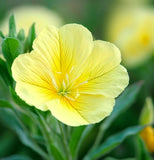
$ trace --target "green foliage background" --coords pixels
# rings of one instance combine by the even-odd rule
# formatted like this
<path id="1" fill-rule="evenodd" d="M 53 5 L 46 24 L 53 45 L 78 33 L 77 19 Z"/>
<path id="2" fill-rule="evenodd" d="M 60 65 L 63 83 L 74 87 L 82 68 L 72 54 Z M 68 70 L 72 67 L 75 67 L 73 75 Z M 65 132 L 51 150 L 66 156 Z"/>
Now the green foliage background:
<path id="1" fill-rule="evenodd" d="M 0 159 L 5 160 L 32 160 L 53 159 L 60 160 L 64 159 L 81 160 L 101 159 L 106 160 L 116 160 L 120 159 L 125 160 L 153 160 L 153 155 L 148 152 L 143 141 L 138 134 L 144 127 L 139 125 L 139 116 L 144 103 L 147 96 L 151 96 L 154 100 L 154 86 L 153 82 L 154 76 L 153 72 L 154 66 L 154 56 L 145 64 L 133 70 L 128 70 L 130 77 L 130 85 L 121 96 L 117 98 L 116 104 L 113 113 L 107 118 L 99 124 L 84 126 L 73 128 L 64 125 L 60 126 L 56 120 L 52 118 L 49 112 L 42 112 L 30 107 L 17 97 L 14 91 L 14 83 L 10 74 L 10 67 L 15 57 L 19 54 L 23 53 L 23 50 L 31 50 L 32 41 L 35 39 L 35 30 L 33 24 L 31 28 L 27 39 L 23 38 L 21 33 L 15 36 L 14 21 L 13 17 L 10 18 L 10 26 L 9 37 L 2 42 L 2 50 L 8 63 L 0 59 L 0 138 Z M 106 39 L 105 34 L 105 27 L 108 16 L 114 6 L 118 4 L 113 0 L 30 0 L 13 0 L 0 0 L 0 23 L 11 8 L 22 4 L 34 4 L 46 6 L 46 7 L 59 13 L 63 18 L 66 23 L 80 23 L 89 29 L 93 34 L 96 39 Z M 65 155 L 65 147 L 61 147 L 65 142 L 65 138 L 67 147 L 66 148 L 71 156 L 71 158 Z M 154 1 L 151 1 L 151 5 L 154 5 Z M 67 134 L 61 137 L 62 133 Z"/>

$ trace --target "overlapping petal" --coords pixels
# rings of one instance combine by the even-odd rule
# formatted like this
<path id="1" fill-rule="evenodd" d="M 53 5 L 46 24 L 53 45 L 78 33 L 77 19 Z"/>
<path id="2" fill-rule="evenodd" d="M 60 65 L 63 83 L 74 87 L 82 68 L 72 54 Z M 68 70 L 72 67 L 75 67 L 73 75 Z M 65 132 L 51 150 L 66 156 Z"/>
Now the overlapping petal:
<path id="1" fill-rule="evenodd" d="M 98 94 L 108 97 L 114 97 L 114 98 L 118 96 L 124 89 L 128 84 L 128 74 L 125 68 L 120 65 L 118 66 L 112 70 L 100 76 L 96 77 L 93 78 L 88 80 L 87 83 L 85 83 L 79 87 L 79 91 L 80 93 L 95 94 L 97 95 Z"/>
<path id="2" fill-rule="evenodd" d="M 60 59 L 62 72 L 66 73 L 70 71 L 72 68 L 72 67 L 77 71 L 76 74 L 78 73 L 79 75 L 80 68 L 81 70 L 83 66 L 91 53 L 91 51 L 93 47 L 93 39 L 91 34 L 86 28 L 81 25 L 73 24 L 68 24 L 70 25 L 66 25 L 60 28 L 59 32 L 60 40 Z"/>
<path id="3" fill-rule="evenodd" d="M 91 33 L 84 27 L 81 26 L 81 25 L 71 24 L 70 25 L 66 25 L 62 27 L 58 30 L 56 27 L 50 26 L 43 30 L 34 42 L 33 47 L 34 50 L 45 59 L 50 63 L 51 63 L 52 67 L 55 67 L 57 71 L 66 72 L 71 70 L 73 66 L 77 68 L 79 67 L 78 65 L 84 64 L 91 52 L 93 45 L 93 41 Z"/>
<path id="4" fill-rule="evenodd" d="M 79 76 L 79 81 L 77 86 L 79 87 L 79 92 L 81 93 L 96 94 L 100 94 L 107 97 L 117 97 L 128 84 L 128 74 L 125 68 L 121 66 L 120 65 L 121 57 L 119 49 L 114 45 L 108 42 L 100 41 L 96 41 L 95 40 L 93 49 L 91 54 L 88 60 L 85 68 L 83 73 L 80 78 Z"/>
<path id="5" fill-rule="evenodd" d="M 102 96 L 98 95 L 86 95 L 82 94 L 74 101 L 70 101 L 66 99 L 60 98 L 62 99 L 57 99 L 53 100 L 47 104 L 47 105 L 49 109 L 55 117 L 66 124 L 73 126 L 84 125 L 84 124 L 95 123 L 100 121 L 110 114 L 113 108 L 114 104 L 114 99 L 112 98 L 106 98 Z"/>
<path id="6" fill-rule="evenodd" d="M 89 69 L 90 74 L 90 78 L 92 78 L 104 74 L 109 71 L 113 69 L 120 64 L 121 60 L 121 54 L 119 49 L 113 44 L 112 43 L 99 40 L 95 41 L 94 42 L 94 46 L 92 50 L 91 54 L 87 62 L 87 72 Z M 86 73 L 86 70 L 85 71 Z"/>
<path id="7" fill-rule="evenodd" d="M 63 80 L 67 74 L 68 76 L 69 74 L 69 79 L 73 81 L 75 81 L 82 73 L 82 71 L 85 65 L 86 61 L 91 53 L 93 46 L 93 39 L 91 33 L 84 27 L 80 25 L 74 24 L 70 24 L 64 26 L 59 29 L 55 28 L 57 27 L 50 26 L 43 30 L 34 42 L 33 47 L 34 51 L 36 52 L 38 56 L 42 57 L 42 61 L 51 69 L 52 73 L 54 73 L 54 78 L 57 82 L 57 84 L 60 88 L 60 84 L 61 82 L 59 79 Z"/>

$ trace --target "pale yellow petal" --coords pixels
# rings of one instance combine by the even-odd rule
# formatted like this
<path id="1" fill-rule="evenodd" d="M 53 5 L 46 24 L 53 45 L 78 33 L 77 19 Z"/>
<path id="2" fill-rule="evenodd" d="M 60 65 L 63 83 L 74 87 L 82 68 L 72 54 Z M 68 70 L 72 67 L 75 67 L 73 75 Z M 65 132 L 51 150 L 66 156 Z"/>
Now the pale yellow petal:
<path id="1" fill-rule="evenodd" d="M 53 100 L 47 104 L 47 105 L 49 109 L 56 118 L 62 122 L 68 125 L 75 126 L 84 125 L 94 123 L 96 123 L 100 121 L 110 114 L 113 108 L 114 104 L 114 99 L 112 98 L 106 98 L 102 96 L 96 95 L 81 95 L 74 101 L 68 100 L 61 98 L 63 99 L 57 99 Z"/>
<path id="2" fill-rule="evenodd" d="M 92 50 L 91 54 L 86 64 L 85 63 L 86 67 L 84 71 L 86 74 L 88 73 L 89 78 L 93 78 L 101 75 L 104 74 L 109 71 L 113 69 L 120 64 L 121 60 L 121 54 L 119 49 L 113 44 L 109 42 L 98 40 L 96 41 L 94 41 L 94 46 Z"/>
<path id="3" fill-rule="evenodd" d="M 100 95 L 84 95 L 84 94 L 80 96 L 79 97 L 74 103 L 80 114 L 90 123 L 96 123 L 102 120 L 106 117 L 112 112 L 114 104 L 115 104 L 115 100 L 112 98 L 107 98 Z"/>
<path id="4" fill-rule="evenodd" d="M 100 94 L 106 97 L 117 97 L 124 89 L 128 84 L 129 79 L 128 74 L 125 68 L 120 65 L 118 66 L 112 70 L 92 79 L 89 79 L 87 82 L 80 86 L 79 91 L 79 93 L 98 94 Z"/>
<path id="5" fill-rule="evenodd" d="M 127 72 L 124 68 L 120 67 L 119 67 L 121 60 L 121 55 L 119 50 L 115 45 L 108 42 L 102 41 L 94 41 L 94 46 L 91 54 L 85 65 L 85 67 L 82 74 L 81 75 L 78 79 L 77 84 L 75 87 L 78 88 L 80 93 L 96 94 L 100 94 L 104 96 L 111 97 L 117 97 L 122 91 L 126 86 L 128 83 L 128 77 Z"/>
<path id="6" fill-rule="evenodd" d="M 37 108 L 44 111 L 44 110 L 48 110 L 47 106 L 46 105 L 47 102 L 54 98 L 55 94 L 53 94 L 53 92 L 47 88 L 44 88 L 40 86 L 34 85 L 27 83 L 21 82 L 17 82 L 16 85 L 15 90 L 17 94 L 18 94 L 20 98 L 24 100 L 27 104 L 32 105 L 33 105 Z"/>
<path id="7" fill-rule="evenodd" d="M 16 82 L 16 91 L 19 96 L 29 104 L 32 105 L 37 105 L 35 106 L 41 105 L 48 100 L 51 100 L 53 97 L 56 89 L 52 82 L 53 80 L 51 75 L 50 77 L 50 71 L 47 67 L 43 60 L 38 56 L 34 53 L 29 53 L 31 54 L 26 53 L 28 54 L 23 54 L 17 57 L 13 63 L 12 68 L 12 75 Z"/>
<path id="8" fill-rule="evenodd" d="M 47 103 L 48 108 L 51 112 L 53 116 L 54 116 L 60 121 L 68 125 L 72 126 L 76 126 L 88 124 L 87 120 L 82 117 L 78 111 L 74 108 L 72 106 L 67 100 L 61 97 L 62 98 L 58 98 L 51 101 Z"/>
<path id="9" fill-rule="evenodd" d="M 85 64 L 87 59 L 91 52 L 93 45 L 93 39 L 91 34 L 86 28 L 81 25 L 77 24 L 70 24 L 62 26 L 59 31 L 60 41 L 60 47 L 61 51 L 60 54 L 61 70 L 63 73 L 67 73 L 71 71 L 73 68 L 73 72 L 74 72 L 79 75 L 80 74 L 82 69 Z"/>
<path id="10" fill-rule="evenodd" d="M 38 56 L 42 57 L 42 59 L 48 68 L 49 68 L 53 71 L 61 72 L 60 71 L 60 50 L 59 39 L 59 35 L 58 31 L 59 31 L 56 27 L 52 26 L 48 26 L 42 31 L 34 41 L 33 44 L 33 48 L 35 52 Z"/>

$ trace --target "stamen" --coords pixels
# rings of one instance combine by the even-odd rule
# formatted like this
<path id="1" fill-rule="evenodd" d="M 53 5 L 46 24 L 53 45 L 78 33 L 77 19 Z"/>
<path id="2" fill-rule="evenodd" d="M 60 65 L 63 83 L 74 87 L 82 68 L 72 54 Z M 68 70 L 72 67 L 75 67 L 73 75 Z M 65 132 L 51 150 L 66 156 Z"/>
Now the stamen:
<path id="1" fill-rule="evenodd" d="M 75 98 L 78 98 L 80 95 L 79 90 L 78 92 L 78 88 L 76 94 Z"/>
<path id="2" fill-rule="evenodd" d="M 54 76 L 54 74 L 50 73 L 51 79 L 51 81 L 53 85 L 57 90 L 58 88 L 58 84 L 57 86 L 56 80 Z"/>
<path id="3" fill-rule="evenodd" d="M 62 74 L 62 72 L 55 72 L 58 74 Z"/>
<path id="4" fill-rule="evenodd" d="M 86 83 L 88 83 L 88 80 L 85 81 L 77 85 L 76 87 L 78 87 Z"/>
<path id="5" fill-rule="evenodd" d="M 66 85 L 64 79 L 62 82 L 64 88 L 66 88 Z"/>
<path id="6" fill-rule="evenodd" d="M 69 77 L 67 73 L 66 75 L 66 79 L 68 84 L 69 84 Z"/>
<path id="7" fill-rule="evenodd" d="M 70 100 L 75 101 L 75 99 L 70 97 L 66 95 L 65 96 L 66 98 Z"/>
<path id="8" fill-rule="evenodd" d="M 71 69 L 69 72 L 70 74 L 74 69 L 73 65 Z"/>

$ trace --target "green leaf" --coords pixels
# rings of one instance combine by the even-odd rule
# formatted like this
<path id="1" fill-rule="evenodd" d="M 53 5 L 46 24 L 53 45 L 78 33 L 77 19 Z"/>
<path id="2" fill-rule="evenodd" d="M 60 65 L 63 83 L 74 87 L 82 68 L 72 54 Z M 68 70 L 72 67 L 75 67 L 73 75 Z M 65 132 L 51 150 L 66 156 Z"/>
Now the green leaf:
<path id="1" fill-rule="evenodd" d="M 59 151 L 57 147 L 52 144 L 50 144 L 50 148 L 52 153 L 52 157 L 53 156 L 55 160 L 66 160 L 63 156 L 61 152 Z"/>
<path id="2" fill-rule="evenodd" d="M 8 64 L 9 68 L 11 68 L 11 66 L 14 60 L 18 55 L 22 53 L 22 48 L 20 43 L 18 39 L 14 38 L 7 37 L 9 38 L 4 39 L 2 43 L 2 51 L 5 58 Z"/>
<path id="3" fill-rule="evenodd" d="M 9 37 L 16 37 L 16 28 L 14 16 L 15 15 L 11 15 L 10 19 L 9 20 Z"/>
<path id="4" fill-rule="evenodd" d="M 19 29 L 21 30 L 19 31 L 17 37 L 20 41 L 24 41 L 25 37 L 25 33 L 23 29 Z"/>
<path id="5" fill-rule="evenodd" d="M 5 37 L 2 32 L 1 30 L 0 32 L 0 36 L 2 39 L 5 38 Z"/>
<path id="6" fill-rule="evenodd" d="M 95 160 L 100 157 L 104 155 L 109 152 L 116 147 L 121 143 L 129 136 L 135 135 L 139 133 L 142 129 L 143 131 L 144 126 L 133 126 L 135 127 L 130 127 L 116 134 L 111 136 L 102 144 L 95 149 L 90 152 L 85 156 L 84 160 Z"/>
<path id="7" fill-rule="evenodd" d="M 101 126 L 103 130 L 105 130 L 109 128 L 109 127 L 112 123 L 118 116 L 124 112 L 134 103 L 141 88 L 142 84 L 141 82 L 137 83 L 136 83 L 132 85 L 127 88 L 126 89 L 120 96 L 116 101 L 116 105 L 115 105 L 113 110 L 111 114 L 104 122 Z"/>
<path id="8" fill-rule="evenodd" d="M 138 82 L 140 83 L 136 83 L 128 87 L 120 96 L 116 101 L 116 103 L 113 110 L 111 114 L 104 122 L 103 124 L 102 122 L 101 129 L 104 131 L 108 129 L 109 127 L 118 116 L 124 112 L 134 103 L 141 88 L 142 84 L 143 83 Z"/>
<path id="9" fill-rule="evenodd" d="M 13 80 L 9 73 L 8 69 L 7 68 L 6 62 L 1 58 L 0 59 L 0 75 L 8 87 L 9 86 L 13 84 Z"/>
<path id="10" fill-rule="evenodd" d="M 4 156 L 8 155 L 14 151 L 14 147 L 16 147 L 19 143 L 17 139 L 16 138 L 16 137 L 13 132 L 12 132 L 8 129 L 5 130 L 2 126 L 1 128 L 1 132 L 2 131 L 0 134 L 0 157 L 4 157 Z"/>
<path id="11" fill-rule="evenodd" d="M 100 128 L 96 139 L 94 145 L 90 148 L 92 149 L 94 148 L 100 143 L 105 132 L 110 126 L 118 116 L 124 112 L 134 103 L 141 88 L 142 84 L 141 82 L 137 83 L 136 83 L 126 88 L 124 92 L 118 97 L 120 98 L 117 98 L 116 103 L 112 112 L 110 116 L 106 118 L 100 126 Z"/>
<path id="12" fill-rule="evenodd" d="M 82 135 L 78 143 L 76 154 L 77 154 L 77 159 L 82 159 L 89 150 L 94 143 L 95 142 L 99 127 L 99 123 L 97 124 L 92 124 L 87 126 L 82 134 Z"/>
<path id="13" fill-rule="evenodd" d="M 85 126 L 81 126 L 76 128 L 75 128 L 71 136 L 69 144 L 70 151 L 73 158 L 77 157 L 76 156 L 77 148 L 79 144 L 80 139 L 86 127 Z"/>
<path id="14" fill-rule="evenodd" d="M 26 52 L 30 52 L 32 49 L 33 42 L 36 37 L 35 28 L 35 24 L 36 23 L 32 24 L 31 28 L 29 30 L 28 36 L 25 43 L 25 47 L 24 51 Z"/>
<path id="15" fill-rule="evenodd" d="M 14 155 L 4 158 L 1 159 L 3 160 L 32 160 L 30 157 L 22 155 Z"/>
<path id="16" fill-rule="evenodd" d="M 8 108 L 12 108 L 12 105 L 8 102 L 4 100 L 1 100 L 0 98 L 0 107 Z"/>
<path id="17" fill-rule="evenodd" d="M 151 158 L 147 149 L 144 142 L 143 141 L 140 136 L 137 135 L 135 138 L 136 142 L 137 155 L 137 159 L 142 160 L 151 160 Z"/>
<path id="18" fill-rule="evenodd" d="M 11 128 L 18 136 L 21 142 L 26 146 L 30 148 L 41 156 L 47 159 L 47 155 L 46 154 L 31 137 L 31 136 L 27 130 L 22 122 L 17 116 L 17 114 L 11 110 L 10 110 L 3 108 L 3 110 L 0 110 L 0 116 L 1 122 L 2 120 L 4 124 L 5 123 L 7 127 Z"/>

